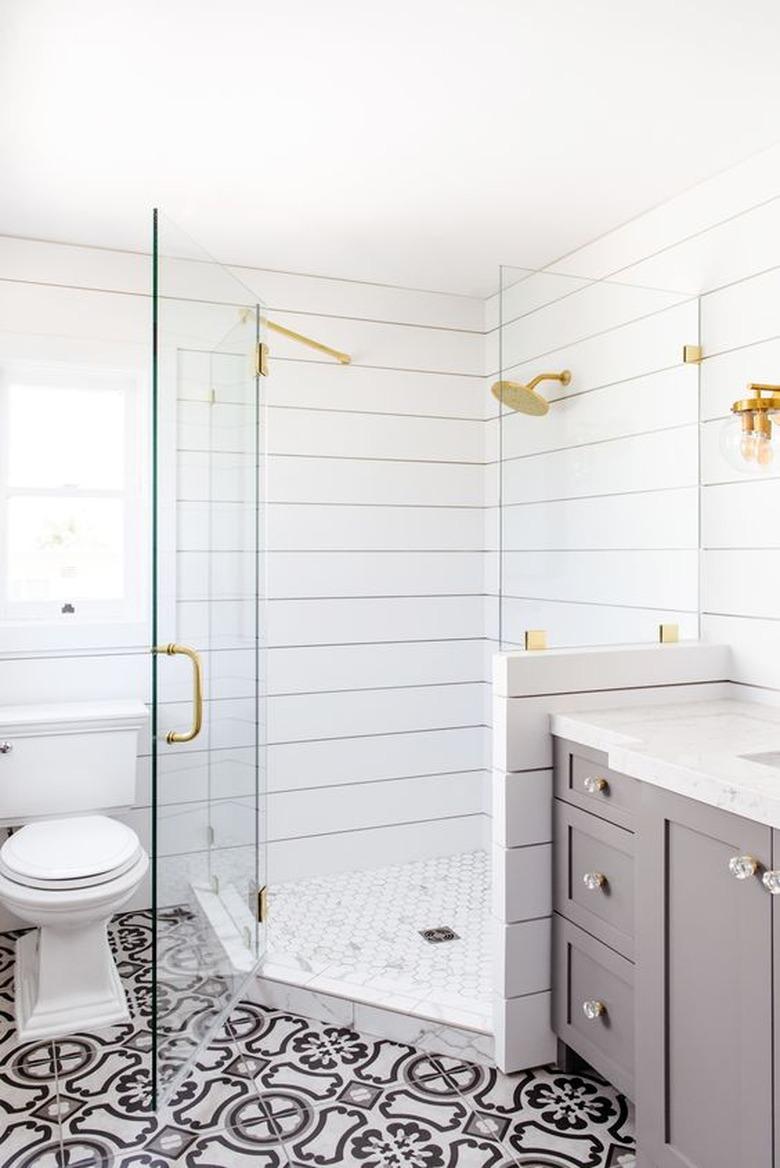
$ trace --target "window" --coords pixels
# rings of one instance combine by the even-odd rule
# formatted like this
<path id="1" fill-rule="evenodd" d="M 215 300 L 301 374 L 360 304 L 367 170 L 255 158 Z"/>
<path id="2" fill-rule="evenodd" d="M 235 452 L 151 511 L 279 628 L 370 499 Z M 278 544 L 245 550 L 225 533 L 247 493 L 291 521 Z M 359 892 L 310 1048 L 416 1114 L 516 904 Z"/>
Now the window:
<path id="1" fill-rule="evenodd" d="M 142 393 L 138 376 L 134 372 L 13 364 L 0 371 L 0 538 L 2 542 L 2 578 L 0 582 L 0 619 L 6 632 L 14 626 L 44 625 L 65 630 L 103 626 L 107 643 L 123 643 L 126 639 L 119 626 L 138 626 L 145 618 L 147 556 L 143 529 L 145 461 L 141 425 Z M 82 634 L 75 643 L 93 644 L 96 637 Z"/>

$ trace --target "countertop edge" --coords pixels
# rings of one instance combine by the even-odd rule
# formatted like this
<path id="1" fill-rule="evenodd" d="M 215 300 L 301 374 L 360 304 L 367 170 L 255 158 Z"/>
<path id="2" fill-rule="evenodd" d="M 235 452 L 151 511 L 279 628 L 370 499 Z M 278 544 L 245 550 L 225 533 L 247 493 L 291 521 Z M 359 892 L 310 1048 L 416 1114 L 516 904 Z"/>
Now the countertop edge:
<path id="1" fill-rule="evenodd" d="M 613 770 L 672 793 L 780 830 L 780 773 L 776 795 L 752 790 L 743 784 L 731 783 L 721 776 L 702 769 L 695 769 L 656 755 L 644 748 L 641 739 L 596 725 L 575 714 L 555 713 L 550 715 L 550 733 L 580 745 L 601 751 L 607 756 L 607 765 Z"/>

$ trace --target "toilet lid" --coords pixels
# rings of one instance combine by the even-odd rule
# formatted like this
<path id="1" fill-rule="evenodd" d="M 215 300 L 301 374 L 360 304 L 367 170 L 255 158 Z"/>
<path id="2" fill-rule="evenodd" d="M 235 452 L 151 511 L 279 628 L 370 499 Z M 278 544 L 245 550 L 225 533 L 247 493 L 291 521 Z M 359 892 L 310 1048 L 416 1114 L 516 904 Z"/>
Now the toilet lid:
<path id="1" fill-rule="evenodd" d="M 137 834 L 124 824 L 104 816 L 84 816 L 28 824 L 9 837 L 0 849 L 0 870 L 10 879 L 29 886 L 44 888 L 71 888 L 103 883 L 125 872 L 136 862 L 141 850 Z"/>

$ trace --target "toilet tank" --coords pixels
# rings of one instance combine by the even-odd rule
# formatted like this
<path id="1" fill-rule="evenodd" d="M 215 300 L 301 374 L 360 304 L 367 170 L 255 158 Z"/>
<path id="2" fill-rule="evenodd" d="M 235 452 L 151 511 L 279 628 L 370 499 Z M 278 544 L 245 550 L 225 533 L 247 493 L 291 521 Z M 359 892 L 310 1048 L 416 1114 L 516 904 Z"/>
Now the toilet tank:
<path id="1" fill-rule="evenodd" d="M 135 803 L 136 770 L 140 733 L 147 721 L 148 711 L 142 702 L 125 700 L 0 707 L 0 825 L 14 825 L 34 818 L 130 806 Z"/>

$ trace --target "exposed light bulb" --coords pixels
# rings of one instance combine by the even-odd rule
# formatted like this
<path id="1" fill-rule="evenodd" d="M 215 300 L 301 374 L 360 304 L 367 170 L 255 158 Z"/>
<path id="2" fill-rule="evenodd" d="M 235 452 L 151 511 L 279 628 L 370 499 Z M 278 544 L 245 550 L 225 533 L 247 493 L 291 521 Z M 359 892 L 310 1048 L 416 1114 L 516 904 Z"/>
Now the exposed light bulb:
<path id="1" fill-rule="evenodd" d="M 748 387 L 748 397 L 735 401 L 731 408 L 731 418 L 722 426 L 720 434 L 720 451 L 729 466 L 739 474 L 753 476 L 775 474 L 773 438 L 775 433 L 774 427 L 780 425 L 780 386 L 760 383 L 750 383 Z"/>
<path id="2" fill-rule="evenodd" d="M 761 435 L 756 438 L 754 456 L 759 466 L 766 467 L 773 461 L 773 449 L 771 439 L 765 435 Z"/>
<path id="3" fill-rule="evenodd" d="M 728 465 L 740 475 L 755 476 L 774 473 L 773 468 L 774 459 L 772 419 L 764 410 L 741 410 L 733 413 L 732 417 L 723 425 L 720 435 L 720 450 Z"/>

